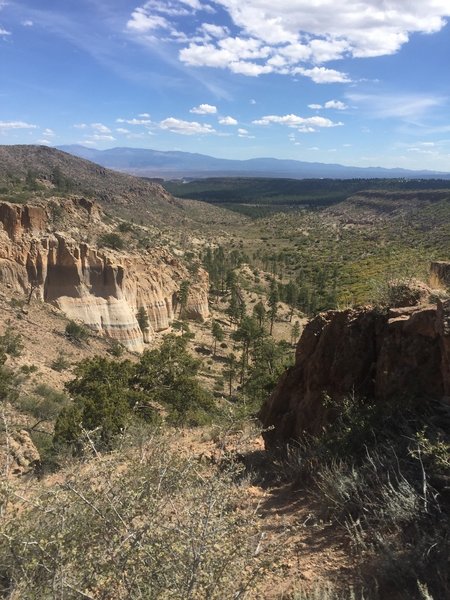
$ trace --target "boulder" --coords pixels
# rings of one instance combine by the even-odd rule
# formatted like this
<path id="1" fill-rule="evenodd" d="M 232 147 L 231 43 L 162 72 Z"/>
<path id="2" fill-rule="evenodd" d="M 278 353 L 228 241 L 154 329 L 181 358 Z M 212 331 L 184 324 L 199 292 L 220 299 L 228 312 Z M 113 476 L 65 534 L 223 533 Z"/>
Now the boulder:
<path id="1" fill-rule="evenodd" d="M 303 433 L 318 434 L 326 423 L 333 417 L 326 399 L 330 398 L 337 403 L 352 395 L 377 401 L 410 399 L 415 398 L 425 402 L 430 399 L 450 396 L 450 301 L 433 305 L 399 308 L 383 311 L 370 307 L 327 312 L 319 315 L 308 323 L 298 344 L 294 366 L 285 372 L 274 391 L 264 404 L 259 415 L 265 431 L 264 436 L 267 446 L 272 447 L 300 438 Z"/>

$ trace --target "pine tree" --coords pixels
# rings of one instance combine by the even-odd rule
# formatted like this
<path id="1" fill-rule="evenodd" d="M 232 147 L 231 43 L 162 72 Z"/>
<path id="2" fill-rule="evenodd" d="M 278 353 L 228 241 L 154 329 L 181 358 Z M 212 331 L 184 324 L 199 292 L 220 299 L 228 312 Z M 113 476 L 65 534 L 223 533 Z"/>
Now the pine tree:
<path id="1" fill-rule="evenodd" d="M 214 320 L 212 322 L 211 332 L 214 340 L 214 346 L 213 353 L 214 357 L 216 354 L 216 350 L 217 342 L 222 342 L 224 338 L 224 332 L 222 328 L 218 322 Z"/>
<path id="2" fill-rule="evenodd" d="M 272 279 L 270 287 L 270 291 L 268 301 L 269 306 L 270 328 L 270 333 L 272 336 L 273 326 L 277 313 L 278 309 L 279 296 L 278 287 L 276 281 Z"/>

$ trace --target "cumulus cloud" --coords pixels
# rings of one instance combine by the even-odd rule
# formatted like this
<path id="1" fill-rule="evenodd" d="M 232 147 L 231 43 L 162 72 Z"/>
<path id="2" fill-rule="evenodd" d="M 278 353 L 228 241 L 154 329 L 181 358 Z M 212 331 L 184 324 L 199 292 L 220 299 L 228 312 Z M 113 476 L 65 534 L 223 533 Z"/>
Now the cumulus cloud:
<path id="1" fill-rule="evenodd" d="M 140 33 L 148 33 L 148 32 L 160 29 L 171 29 L 171 26 L 169 22 L 165 17 L 158 15 L 148 14 L 144 7 L 139 7 L 133 11 L 130 19 L 127 23 L 127 29 Z"/>
<path id="2" fill-rule="evenodd" d="M 344 102 L 336 100 L 329 100 L 322 105 L 322 104 L 317 104 L 313 103 L 308 105 L 309 108 L 315 110 L 327 109 L 342 110 L 346 110 L 348 107 Z"/>
<path id="3" fill-rule="evenodd" d="M 11 32 L 7 30 L 0 26 L 0 37 L 4 36 L 8 36 L 11 35 Z"/>
<path id="4" fill-rule="evenodd" d="M 55 136 L 55 132 L 51 129 L 49 128 L 45 128 L 42 133 L 43 136 L 46 137 L 53 137 Z"/>
<path id="5" fill-rule="evenodd" d="M 284 116 L 274 115 L 269 115 L 253 121 L 253 124 L 265 126 L 272 124 L 278 124 L 287 126 L 292 128 L 296 128 L 302 132 L 312 132 L 319 128 L 329 128 L 344 125 L 340 122 L 334 122 L 327 118 L 319 116 L 309 117 L 305 118 L 294 114 L 282 115 Z"/>
<path id="6" fill-rule="evenodd" d="M 320 84 L 331 83 L 347 83 L 352 81 L 347 74 L 333 69 L 329 69 L 324 67 L 316 67 L 309 69 L 301 67 L 295 68 L 293 71 L 294 74 L 298 74 L 302 75 L 311 79 L 316 83 Z"/>
<path id="7" fill-rule="evenodd" d="M 169 117 L 161 121 L 159 125 L 161 129 L 170 131 L 170 132 L 183 135 L 210 134 L 217 133 L 209 124 L 203 124 L 193 121 L 187 121 L 178 119 L 173 117 Z"/>
<path id="8" fill-rule="evenodd" d="M 343 122 L 335 122 L 327 118 L 319 116 L 309 117 L 303 117 L 293 114 L 286 115 L 268 115 L 253 121 L 253 124 L 265 126 L 272 124 L 284 125 L 290 128 L 295 128 L 300 133 L 313 133 L 321 129 L 342 126 Z"/>
<path id="9" fill-rule="evenodd" d="M 230 116 L 224 116 L 226 117 L 221 117 L 219 120 L 219 124 L 223 125 L 232 126 L 237 125 L 238 123 L 238 121 L 234 118 Z"/>
<path id="10" fill-rule="evenodd" d="M 34 24 L 32 20 L 31 20 L 28 19 L 21 22 L 22 26 L 27 27 L 32 27 Z"/>
<path id="11" fill-rule="evenodd" d="M 217 112 L 217 107 L 209 104 L 203 103 L 205 104 L 200 104 L 200 105 L 191 109 L 190 108 L 190 113 L 198 114 L 202 115 L 207 114 L 216 114 Z"/>
<path id="12" fill-rule="evenodd" d="M 197 67 L 225 68 L 237 73 L 249 76 L 257 76 L 265 73 L 298 74 L 309 77 L 316 83 L 345 83 L 350 81 L 350 76 L 320 66 L 326 63 L 347 57 L 369 57 L 393 54 L 399 51 L 413 33 L 436 33 L 444 27 L 446 17 L 450 16 L 449 0 L 407 0 L 391 0 L 387 3 L 376 0 L 341 0 L 338 6 L 334 0 L 279 0 L 275 3 L 264 0 L 214 0 L 214 6 L 220 8 L 215 14 L 210 4 L 194 0 L 150 0 L 132 11 L 127 26 L 128 31 L 134 35 L 152 35 L 167 39 L 167 31 L 176 43 L 186 44 L 179 52 L 180 61 L 190 66 Z M 186 15 L 208 10 L 213 13 L 212 18 L 203 16 L 203 24 L 186 29 Z M 223 10 L 228 14 L 232 27 L 223 26 Z"/>
<path id="13" fill-rule="evenodd" d="M 110 134 L 111 132 L 110 128 L 101 123 L 92 123 L 91 126 L 92 130 L 100 134 Z"/>
<path id="14" fill-rule="evenodd" d="M 0 121 L 0 130 L 7 131 L 5 130 L 24 129 L 36 129 L 37 127 L 36 125 L 21 121 Z"/>

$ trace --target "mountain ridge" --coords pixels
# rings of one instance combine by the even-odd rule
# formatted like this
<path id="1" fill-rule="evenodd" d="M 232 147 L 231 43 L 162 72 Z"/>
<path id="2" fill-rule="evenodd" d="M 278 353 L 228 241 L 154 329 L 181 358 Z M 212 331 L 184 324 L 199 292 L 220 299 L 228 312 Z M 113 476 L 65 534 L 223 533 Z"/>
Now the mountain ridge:
<path id="1" fill-rule="evenodd" d="M 336 163 L 324 163 L 262 157 L 242 160 L 218 158 L 203 154 L 178 151 L 163 151 L 141 148 L 119 147 L 103 150 L 99 150 L 75 144 L 58 146 L 57 149 L 79 157 L 93 161 L 107 168 L 127 172 L 135 175 L 161 177 L 167 179 L 178 177 L 245 176 L 257 176 L 263 174 L 267 177 L 318 178 L 338 178 L 345 179 L 370 177 L 375 178 L 438 178 L 450 179 L 450 172 L 423 170 L 413 170 L 400 168 L 368 167 L 359 167 L 347 166 Z"/>

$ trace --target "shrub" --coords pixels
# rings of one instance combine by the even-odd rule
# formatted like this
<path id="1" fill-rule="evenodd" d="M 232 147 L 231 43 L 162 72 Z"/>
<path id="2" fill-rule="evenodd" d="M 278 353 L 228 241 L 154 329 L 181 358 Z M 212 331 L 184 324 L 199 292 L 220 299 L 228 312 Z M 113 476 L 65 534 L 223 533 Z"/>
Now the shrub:
<path id="1" fill-rule="evenodd" d="M 15 500 L 18 510 L 9 511 L 2 523 L 3 542 L 0 546 L 0 579 L 5 597 L 38 598 L 53 597 L 57 585 L 58 594 L 68 598 L 84 597 L 123 600 L 170 598 L 205 598 L 216 600 L 246 597 L 248 590 L 256 588 L 271 563 L 282 553 L 263 538 L 262 524 L 255 511 L 242 512 L 240 484 L 236 483 L 240 472 L 236 466 L 208 473 L 198 462 L 180 457 L 156 434 L 146 443 L 141 455 L 128 455 L 125 470 L 123 459 L 116 453 L 107 461 L 97 458 L 91 468 L 79 470 L 62 485 L 44 489 L 32 502 Z"/>
<path id="2" fill-rule="evenodd" d="M 120 358 L 123 354 L 125 349 L 123 345 L 119 342 L 117 340 L 113 340 L 111 343 L 109 350 L 108 350 L 111 355 L 117 358 Z"/>
<path id="3" fill-rule="evenodd" d="M 86 327 L 71 320 L 66 326 L 65 331 L 66 335 L 73 341 L 79 342 L 79 343 L 83 342 L 87 340 L 89 336 L 89 332 Z"/>
<path id="4" fill-rule="evenodd" d="M 22 340 L 22 336 L 14 331 L 13 327 L 8 323 L 4 333 L 0 338 L 0 350 L 9 355 L 13 357 L 19 357 L 21 354 L 24 347 Z"/>
<path id="5" fill-rule="evenodd" d="M 131 365 L 128 361 L 117 363 L 106 358 L 97 357 L 80 362 L 75 371 L 76 378 L 65 386 L 73 400 L 58 416 L 55 426 L 54 440 L 56 445 L 65 444 L 71 444 L 76 452 L 81 450 L 80 441 L 84 429 L 98 432 L 99 447 L 110 449 L 114 436 L 123 430 L 131 415 L 131 409 L 133 405 L 132 391 L 128 387 Z"/>
<path id="6" fill-rule="evenodd" d="M 57 357 L 57 358 L 52 361 L 50 366 L 54 370 L 58 372 L 61 372 L 68 369 L 69 368 L 71 363 L 70 363 L 62 352 L 60 352 Z M 67 327 L 66 329 L 66 334 L 67 332 Z"/>
<path id="7" fill-rule="evenodd" d="M 22 411 L 31 415 L 38 420 L 47 421 L 54 420 L 61 411 L 68 401 L 67 395 L 45 384 L 39 384 L 34 390 L 33 395 L 21 395 L 16 404 Z"/>
<path id="8" fill-rule="evenodd" d="M 133 223 L 127 221 L 123 221 L 118 224 L 117 229 L 120 233 L 124 233 L 131 232 L 133 231 L 135 227 Z"/>
<path id="9" fill-rule="evenodd" d="M 103 235 L 99 238 L 99 247 L 106 247 L 111 248 L 115 250 L 122 250 L 126 247 L 123 239 L 118 233 L 110 232 L 112 233 L 107 233 Z"/>

